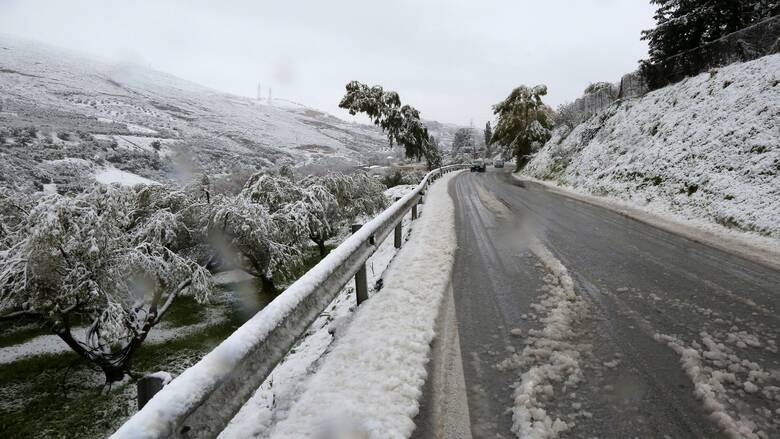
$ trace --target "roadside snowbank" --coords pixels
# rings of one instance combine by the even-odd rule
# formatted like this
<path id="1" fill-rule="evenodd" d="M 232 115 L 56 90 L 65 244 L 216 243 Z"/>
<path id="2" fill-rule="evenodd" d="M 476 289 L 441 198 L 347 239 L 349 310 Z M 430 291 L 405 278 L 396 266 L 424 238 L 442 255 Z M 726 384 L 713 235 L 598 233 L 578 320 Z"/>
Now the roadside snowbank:
<path id="1" fill-rule="evenodd" d="M 426 377 L 426 368 L 439 305 L 450 280 L 456 245 L 453 202 L 447 193 L 447 183 L 454 174 L 448 174 L 430 188 L 430 195 L 426 197 L 425 212 L 385 277 L 385 287 L 361 307 L 324 361 L 318 373 L 313 376 L 302 396 L 292 408 L 289 417 L 277 426 L 272 436 L 288 438 L 311 437 L 317 432 L 343 437 L 353 434 L 368 438 L 407 438 L 414 429 L 413 419 L 419 408 L 419 400 Z"/>
<path id="2" fill-rule="evenodd" d="M 745 63 L 735 64 L 693 77 L 650 93 L 641 98 L 619 101 L 571 131 L 557 130 L 552 138 L 533 158 L 524 171 L 525 175 L 573 188 L 591 195 L 616 197 L 653 213 L 672 214 L 682 219 L 708 223 L 721 229 L 729 228 L 777 242 L 780 238 L 780 89 L 780 53 Z"/>

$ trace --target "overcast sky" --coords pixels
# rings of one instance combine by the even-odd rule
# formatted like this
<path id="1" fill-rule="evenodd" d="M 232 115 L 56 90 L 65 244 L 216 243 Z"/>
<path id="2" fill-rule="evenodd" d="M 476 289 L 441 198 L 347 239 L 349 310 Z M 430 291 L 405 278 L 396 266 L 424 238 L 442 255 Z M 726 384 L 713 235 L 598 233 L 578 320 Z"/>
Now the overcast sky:
<path id="1" fill-rule="evenodd" d="M 652 25 L 650 0 L 508 0 L 504 1 L 416 0 L 345 0 L 273 1 L 227 0 L 215 1 L 181 0 L 134 1 L 126 0 L 0 0 L 0 32 L 21 36 L 120 61 L 133 61 L 216 89 L 240 95 L 256 96 L 258 82 L 262 83 L 264 96 L 272 86 L 274 97 L 282 97 L 331 112 L 345 119 L 348 115 L 336 106 L 349 79 L 380 85 L 399 92 L 402 101 L 418 108 L 424 118 L 480 126 L 493 115 L 489 107 L 506 96 L 516 85 L 546 83 L 549 88 L 548 103 L 554 106 L 577 98 L 591 81 L 617 81 L 621 75 L 637 68 L 637 60 L 646 56 L 646 44 L 640 41 L 640 31 Z"/>

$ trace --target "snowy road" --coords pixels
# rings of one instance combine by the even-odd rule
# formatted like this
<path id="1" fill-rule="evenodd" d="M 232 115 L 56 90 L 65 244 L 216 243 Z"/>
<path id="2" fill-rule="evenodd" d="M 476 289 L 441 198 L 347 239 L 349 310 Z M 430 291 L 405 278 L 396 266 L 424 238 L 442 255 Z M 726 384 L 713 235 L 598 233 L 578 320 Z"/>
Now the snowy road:
<path id="1" fill-rule="evenodd" d="M 541 186 L 515 181 L 508 172 L 491 169 L 485 174 L 463 173 L 449 184 L 455 202 L 458 249 L 453 277 L 453 290 L 471 427 L 473 437 L 596 437 L 745 438 L 780 437 L 780 309 L 779 272 L 633 220 L 610 211 L 544 190 Z"/>

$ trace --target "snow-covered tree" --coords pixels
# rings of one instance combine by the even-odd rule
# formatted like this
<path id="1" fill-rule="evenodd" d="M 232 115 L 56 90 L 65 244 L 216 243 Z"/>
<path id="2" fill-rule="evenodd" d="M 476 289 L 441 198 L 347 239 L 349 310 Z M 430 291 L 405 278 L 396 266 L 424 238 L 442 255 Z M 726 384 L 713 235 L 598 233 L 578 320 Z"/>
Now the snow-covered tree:
<path id="1" fill-rule="evenodd" d="M 0 251 L 6 250 L 14 244 L 23 225 L 26 217 L 33 206 L 34 200 L 29 196 L 11 190 L 7 188 L 0 188 Z"/>
<path id="2" fill-rule="evenodd" d="M 452 153 L 455 154 L 463 152 L 470 154 L 474 152 L 475 144 L 474 140 L 473 129 L 469 127 L 465 127 L 463 128 L 459 128 L 455 133 L 453 139 L 452 149 Z"/>
<path id="3" fill-rule="evenodd" d="M 437 139 L 432 135 L 431 135 L 428 142 L 429 146 L 428 153 L 426 154 L 426 158 L 429 170 L 435 169 L 441 167 L 443 162 L 441 148 L 439 144 Z"/>
<path id="4" fill-rule="evenodd" d="M 516 158 L 516 170 L 520 170 L 526 162 L 534 146 L 546 142 L 551 136 L 552 123 L 548 114 L 548 108 L 542 103 L 542 96 L 546 96 L 547 88 L 544 84 L 533 87 L 528 87 L 523 85 L 514 89 L 506 99 L 493 106 L 494 113 L 499 118 L 494 132 L 491 138 L 491 143 L 496 143 L 505 147 L 509 156 Z"/>
<path id="5" fill-rule="evenodd" d="M 669 57 L 694 48 L 749 26 L 766 18 L 780 14 L 780 1 L 774 0 L 651 0 L 657 7 L 655 15 L 656 27 L 642 32 L 642 39 L 648 41 L 650 62 L 657 63 Z"/>
<path id="6" fill-rule="evenodd" d="M 286 176 L 261 173 L 251 177 L 237 197 L 223 196 L 213 203 L 214 208 L 210 216 L 209 229 L 214 240 L 222 242 L 218 246 L 222 248 L 224 257 L 238 267 L 259 278 L 265 291 L 276 292 L 274 277 L 290 275 L 292 269 L 303 261 L 303 249 L 309 237 L 309 230 L 316 212 L 328 204 L 317 198 L 326 194 L 324 190 L 306 190 Z"/>
<path id="7" fill-rule="evenodd" d="M 186 229 L 176 208 L 151 208 L 154 193 L 115 186 L 98 186 L 77 196 L 45 195 L 21 217 L 12 244 L 0 252 L 0 315 L 5 319 L 28 315 L 44 323 L 82 358 L 96 365 L 104 372 L 107 383 L 118 381 L 131 372 L 131 357 L 151 331 L 163 318 L 178 296 L 188 294 L 200 302 L 208 300 L 210 289 L 210 274 L 175 250 L 184 240 L 182 234 Z M 173 195 L 170 205 L 181 200 Z M 75 330 L 83 325 L 85 331 Z"/>
<path id="8" fill-rule="evenodd" d="M 488 157 L 492 157 L 493 154 L 491 145 L 492 129 L 490 121 L 488 121 L 483 132 L 485 146 Z"/>
<path id="9" fill-rule="evenodd" d="M 353 223 L 358 217 L 374 215 L 379 212 L 387 206 L 387 200 L 383 193 L 384 187 L 377 179 L 364 172 L 356 172 L 352 174 L 331 173 L 318 176 L 310 176 L 302 180 L 301 184 L 304 191 L 319 200 L 321 205 L 311 211 L 311 218 L 309 222 L 309 238 L 317 244 L 321 256 L 325 256 L 326 250 L 325 243 Z"/>
<path id="10" fill-rule="evenodd" d="M 384 91 L 381 86 L 370 87 L 357 81 L 351 81 L 346 86 L 346 94 L 339 103 L 339 107 L 348 110 L 351 115 L 362 113 L 366 114 L 374 124 L 378 125 L 386 132 L 391 145 L 396 143 L 404 146 L 406 157 L 418 160 L 425 157 L 430 167 L 433 157 L 429 149 L 427 128 L 422 124 L 418 110 L 408 105 L 402 105 L 398 94 L 393 91 Z"/>

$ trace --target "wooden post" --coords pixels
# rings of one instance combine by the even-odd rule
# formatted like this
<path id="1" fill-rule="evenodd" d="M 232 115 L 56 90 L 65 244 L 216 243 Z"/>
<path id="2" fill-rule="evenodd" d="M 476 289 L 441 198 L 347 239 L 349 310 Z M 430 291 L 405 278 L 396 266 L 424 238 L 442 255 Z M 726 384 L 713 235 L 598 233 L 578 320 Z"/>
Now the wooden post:
<path id="1" fill-rule="evenodd" d="M 415 203 L 412 207 L 411 212 L 411 216 L 412 220 L 416 220 L 418 216 L 417 207 L 417 203 Z"/>
<path id="2" fill-rule="evenodd" d="M 396 249 L 400 249 L 402 245 L 402 222 L 403 220 L 401 219 L 395 228 L 394 239 L 394 245 Z"/>
<path id="3" fill-rule="evenodd" d="M 363 263 L 356 273 L 355 278 L 356 304 L 359 305 L 363 302 L 368 299 L 367 282 L 367 275 L 365 263 Z M 353 224 L 351 227 L 352 234 L 356 232 L 363 226 L 360 224 Z"/>

